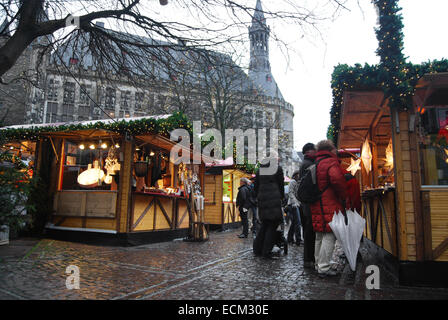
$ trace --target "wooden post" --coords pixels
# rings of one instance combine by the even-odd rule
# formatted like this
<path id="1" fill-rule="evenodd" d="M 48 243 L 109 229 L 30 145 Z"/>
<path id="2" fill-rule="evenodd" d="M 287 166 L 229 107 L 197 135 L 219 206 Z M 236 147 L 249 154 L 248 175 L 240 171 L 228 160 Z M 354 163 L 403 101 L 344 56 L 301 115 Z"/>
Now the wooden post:
<path id="1" fill-rule="evenodd" d="M 127 141 L 123 139 L 121 152 L 123 157 L 123 162 L 120 169 L 120 174 L 118 195 L 118 199 L 119 205 L 117 209 L 117 226 L 118 232 L 124 233 L 125 232 L 129 232 L 131 223 L 130 221 L 131 215 L 131 202 L 132 194 L 131 196 L 132 174 L 132 166 L 134 146 L 134 141 Z"/>
<path id="2" fill-rule="evenodd" d="M 398 112 L 391 110 L 392 118 L 392 133 L 394 148 L 394 167 L 397 202 L 397 211 L 400 249 L 399 253 L 400 260 L 415 260 L 420 261 L 424 260 L 424 246 L 423 229 L 422 206 L 420 199 L 420 176 L 418 158 L 418 149 L 416 133 L 410 122 L 410 113 L 402 111 Z M 397 130 L 397 121 L 399 126 L 399 130 Z"/>
<path id="3" fill-rule="evenodd" d="M 402 148 L 400 138 L 400 126 L 398 120 L 398 113 L 391 109 L 391 117 L 393 149 L 394 165 L 394 175 L 396 191 L 396 197 L 395 197 L 397 213 L 396 217 L 397 221 L 398 231 L 397 238 L 398 236 L 398 256 L 399 260 L 407 260 L 408 255 L 407 248 L 406 216 L 405 209 L 405 198 L 403 190 L 403 164 L 401 151 Z"/>

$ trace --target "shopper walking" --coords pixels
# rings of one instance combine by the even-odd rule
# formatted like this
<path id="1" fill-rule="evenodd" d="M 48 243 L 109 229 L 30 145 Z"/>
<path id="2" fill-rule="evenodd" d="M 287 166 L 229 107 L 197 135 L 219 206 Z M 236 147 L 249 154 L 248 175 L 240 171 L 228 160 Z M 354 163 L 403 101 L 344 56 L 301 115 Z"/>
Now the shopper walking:
<path id="1" fill-rule="evenodd" d="M 334 213 L 344 209 L 342 204 L 345 200 L 347 187 L 345 177 L 337 157 L 337 150 L 331 140 L 324 140 L 317 143 L 316 163 L 318 163 L 316 173 L 318 186 L 322 193 L 321 199 L 311 204 L 311 208 L 313 228 L 316 233 L 315 246 L 315 261 L 317 271 L 321 277 L 337 275 L 335 271 L 330 269 L 330 263 L 333 252 L 336 239 L 329 225 L 333 217 Z"/>
<path id="2" fill-rule="evenodd" d="M 300 201 L 296 197 L 297 192 L 299 175 L 299 171 L 298 170 L 293 173 L 292 178 L 289 184 L 288 193 L 287 211 L 289 218 L 291 224 L 288 232 L 287 241 L 290 243 L 294 243 L 298 246 L 300 246 L 302 236 L 301 235 L 301 222 L 299 210 L 300 205 Z"/>
<path id="3" fill-rule="evenodd" d="M 315 260 L 314 254 L 315 250 L 315 233 L 313 229 L 311 213 L 309 204 L 304 203 L 300 203 L 300 214 L 301 222 L 303 230 L 303 246 L 304 268 L 314 268 Z M 303 146 L 302 151 L 304 158 L 299 170 L 299 181 L 303 176 L 306 169 L 314 163 L 316 150 L 314 143 L 308 143 Z"/>
<path id="4" fill-rule="evenodd" d="M 257 202 L 257 201 L 254 188 L 255 177 L 254 177 L 249 180 L 250 181 L 249 185 L 250 193 L 250 206 L 251 204 L 249 211 L 251 215 L 251 230 L 255 238 L 257 231 L 259 228 L 260 222 L 258 217 Z"/>
<path id="5" fill-rule="evenodd" d="M 251 208 L 250 189 L 249 185 L 250 181 L 246 178 L 241 178 L 240 181 L 240 187 L 239 187 L 236 201 L 236 205 L 239 209 L 240 216 L 241 218 L 243 229 L 242 233 L 237 237 L 242 238 L 247 238 L 249 229 L 248 224 L 248 213 L 250 206 Z"/>
<path id="6" fill-rule="evenodd" d="M 273 173 L 266 173 L 266 171 L 271 171 L 271 163 L 264 161 L 260 167 L 256 174 L 254 188 L 258 203 L 258 208 L 259 218 L 261 221 L 261 225 L 253 244 L 253 250 L 255 255 L 272 259 L 272 250 L 275 242 L 276 230 L 281 223 L 283 223 L 283 212 L 281 204 L 284 197 L 284 177 L 283 170 L 278 164 L 278 157 L 276 154 L 274 159 L 270 159 L 277 162 L 277 170 Z"/>

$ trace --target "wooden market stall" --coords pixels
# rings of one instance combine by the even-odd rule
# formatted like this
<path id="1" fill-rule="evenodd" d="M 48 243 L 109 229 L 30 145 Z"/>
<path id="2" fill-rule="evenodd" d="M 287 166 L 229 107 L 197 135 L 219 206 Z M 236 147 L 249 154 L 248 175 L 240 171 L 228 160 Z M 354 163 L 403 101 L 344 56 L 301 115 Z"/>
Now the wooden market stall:
<path id="1" fill-rule="evenodd" d="M 193 223 L 199 222 L 197 214 L 199 207 L 193 203 L 195 198 L 200 196 L 204 178 L 205 164 L 174 164 L 170 159 L 170 151 L 178 143 L 167 138 L 165 134 L 155 132 L 155 128 L 166 127 L 171 119 L 169 115 L 163 116 L 91 121 L 66 124 L 34 125 L 38 145 L 37 172 L 48 170 L 48 191 L 52 197 L 53 209 L 48 218 L 47 231 L 49 235 L 74 240 L 83 240 L 98 239 L 119 244 L 135 244 L 167 240 L 182 237 L 193 238 Z M 29 129 L 26 125 L 1 128 L 7 130 Z M 208 236 L 201 234 L 203 239 Z"/>
<path id="2" fill-rule="evenodd" d="M 358 175 L 362 190 L 362 214 L 366 221 L 366 227 L 364 233 L 366 244 L 383 264 L 398 277 L 402 284 L 425 284 L 447 285 L 447 277 L 444 271 L 448 265 L 448 105 L 448 73 L 426 74 L 421 78 L 415 88 L 412 110 L 402 111 L 391 109 L 381 90 L 369 89 L 344 89 L 341 108 L 337 144 L 339 149 L 359 148 L 360 171 Z"/>
<path id="3" fill-rule="evenodd" d="M 236 206 L 236 199 L 241 178 L 251 178 L 250 174 L 236 168 L 233 163 L 233 159 L 230 158 L 220 163 L 207 163 L 204 179 L 205 213 L 206 220 L 212 229 L 224 229 L 239 226 L 241 220 L 238 209 Z"/>

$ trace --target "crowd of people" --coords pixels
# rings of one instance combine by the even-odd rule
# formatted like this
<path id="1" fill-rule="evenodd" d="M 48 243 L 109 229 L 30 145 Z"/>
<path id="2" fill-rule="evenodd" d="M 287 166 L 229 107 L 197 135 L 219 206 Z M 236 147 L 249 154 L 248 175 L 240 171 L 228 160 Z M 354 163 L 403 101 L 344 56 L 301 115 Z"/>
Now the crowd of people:
<path id="1" fill-rule="evenodd" d="M 338 275 L 331 265 L 336 239 L 329 225 L 335 212 L 345 212 L 345 209 L 355 209 L 360 213 L 360 189 L 358 180 L 342 167 L 337 150 L 332 141 L 328 140 L 323 140 L 315 145 L 311 143 L 305 144 L 302 149 L 304 159 L 298 169 L 293 174 L 289 185 L 285 186 L 283 170 L 279 165 L 275 174 L 261 174 L 259 169 L 251 180 L 245 178 L 241 178 L 236 204 L 239 209 L 243 228 L 240 238 L 247 238 L 249 233 L 249 220 L 251 220 L 252 232 L 254 237 L 253 246 L 254 255 L 270 259 L 278 258 L 273 251 L 276 240 L 276 232 L 287 222 L 289 229 L 287 235 L 287 240 L 290 245 L 303 245 L 303 255 L 304 267 L 316 270 L 321 277 Z M 317 185 L 321 193 L 320 199 L 312 203 L 306 203 L 298 200 L 299 184 L 309 167 L 316 163 Z M 268 166 L 268 163 L 260 166 Z"/>

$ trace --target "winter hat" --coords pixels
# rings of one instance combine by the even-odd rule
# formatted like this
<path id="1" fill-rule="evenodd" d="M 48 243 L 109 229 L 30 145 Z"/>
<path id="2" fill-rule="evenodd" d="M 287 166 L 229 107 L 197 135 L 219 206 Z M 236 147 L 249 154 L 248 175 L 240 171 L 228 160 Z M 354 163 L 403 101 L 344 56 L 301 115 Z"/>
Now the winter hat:
<path id="1" fill-rule="evenodd" d="M 302 149 L 302 152 L 304 155 L 307 151 L 312 150 L 316 150 L 315 145 L 312 143 L 308 143 L 304 145 Z"/>

